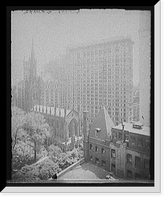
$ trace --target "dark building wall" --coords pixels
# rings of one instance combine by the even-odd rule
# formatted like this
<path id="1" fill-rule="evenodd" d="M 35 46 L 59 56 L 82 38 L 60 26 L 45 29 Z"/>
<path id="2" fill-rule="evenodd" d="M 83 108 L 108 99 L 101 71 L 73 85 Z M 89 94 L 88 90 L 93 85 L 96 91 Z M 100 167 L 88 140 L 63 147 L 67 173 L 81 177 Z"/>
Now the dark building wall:
<path id="1" fill-rule="evenodd" d="M 150 178 L 149 163 L 150 159 L 149 155 L 136 151 L 128 149 L 127 149 L 126 153 L 125 157 L 126 156 L 125 170 L 126 178 L 129 179 L 148 179 Z M 127 157 L 128 154 L 131 155 L 132 162 L 128 162 Z M 132 172 L 132 178 L 128 176 L 128 171 Z"/>
<path id="2" fill-rule="evenodd" d="M 145 153 L 146 154 L 150 154 L 150 138 L 149 136 L 134 134 L 136 133 L 129 133 L 129 142 L 128 147 L 133 150 Z"/>
<path id="3" fill-rule="evenodd" d="M 91 139 L 90 137 L 89 142 L 89 160 L 93 163 L 109 171 L 110 171 L 110 147 L 105 145 L 105 142 L 97 141 L 95 139 Z M 98 163 L 96 162 L 99 161 Z M 99 160 L 96 160 L 97 159 Z"/>
<path id="4" fill-rule="evenodd" d="M 128 147 L 133 150 L 136 151 L 138 151 L 146 154 L 150 154 L 150 137 L 145 135 L 133 133 L 132 132 L 124 131 L 125 138 L 128 142 L 127 143 L 127 147 Z M 122 130 L 117 129 L 113 128 L 112 131 L 112 142 L 115 143 L 116 143 L 116 141 L 124 139 L 121 137 L 123 137 L 122 134 Z"/>

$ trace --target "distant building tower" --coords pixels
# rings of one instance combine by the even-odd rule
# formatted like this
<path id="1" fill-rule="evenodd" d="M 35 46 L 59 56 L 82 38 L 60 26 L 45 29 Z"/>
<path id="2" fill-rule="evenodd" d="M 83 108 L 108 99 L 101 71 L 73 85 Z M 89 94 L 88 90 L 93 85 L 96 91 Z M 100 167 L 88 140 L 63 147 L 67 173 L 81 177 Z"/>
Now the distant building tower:
<path id="1" fill-rule="evenodd" d="M 33 105 L 37 104 L 40 99 L 40 85 L 39 80 L 37 76 L 37 64 L 35 56 L 34 48 L 34 44 L 32 40 L 31 54 L 28 60 L 28 61 L 23 60 L 24 74 L 24 82 L 25 86 L 24 95 L 24 102 L 25 100 L 24 109 L 25 111 L 29 111 L 32 109 Z"/>
<path id="2" fill-rule="evenodd" d="M 150 81 L 150 74 L 151 58 L 151 54 L 150 47 L 151 43 L 150 38 L 150 26 L 151 28 L 150 19 L 150 12 L 148 11 L 144 11 L 140 13 L 140 20 L 139 39 L 139 83 L 140 83 L 139 87 L 140 91 L 140 113 L 139 120 L 146 126 L 150 126 Z"/>
<path id="3" fill-rule="evenodd" d="M 72 79 L 67 84 L 66 88 L 68 88 L 67 93 L 71 93 L 68 100 L 68 105 L 73 104 L 74 109 L 77 110 L 80 104 L 80 112 L 86 109 L 89 113 L 90 123 L 98 113 L 101 107 L 104 106 L 106 107 L 111 118 L 115 124 L 119 124 L 122 121 L 128 122 L 132 121 L 132 100 L 133 78 L 133 47 L 134 43 L 130 37 L 118 37 L 109 40 L 100 42 L 81 45 L 67 49 L 68 67 L 72 71 L 67 75 Z M 65 86 L 65 81 L 63 81 L 63 82 Z"/>
<path id="4" fill-rule="evenodd" d="M 84 157 L 86 162 L 90 161 L 89 160 L 89 126 L 88 117 L 88 113 L 89 112 L 85 111 L 83 113 L 83 133 L 84 139 L 83 143 L 84 151 Z"/>

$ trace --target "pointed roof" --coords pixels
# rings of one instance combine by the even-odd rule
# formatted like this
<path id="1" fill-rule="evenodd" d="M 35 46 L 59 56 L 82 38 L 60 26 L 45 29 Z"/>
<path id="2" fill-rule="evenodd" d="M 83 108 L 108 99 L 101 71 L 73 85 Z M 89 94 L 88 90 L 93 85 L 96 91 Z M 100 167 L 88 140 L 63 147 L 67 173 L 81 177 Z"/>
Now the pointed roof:
<path id="1" fill-rule="evenodd" d="M 104 140 L 109 138 L 111 134 L 111 128 L 113 128 L 115 126 L 108 113 L 105 107 L 103 107 L 99 112 L 97 116 L 95 118 L 92 125 L 91 124 L 90 135 L 92 137 L 100 138 L 98 139 Z M 97 132 L 97 133 L 94 132 L 98 131 Z"/>
<path id="2" fill-rule="evenodd" d="M 35 56 L 34 45 L 34 40 L 32 39 L 31 54 L 31 57 L 29 57 L 33 60 L 35 60 Z"/>

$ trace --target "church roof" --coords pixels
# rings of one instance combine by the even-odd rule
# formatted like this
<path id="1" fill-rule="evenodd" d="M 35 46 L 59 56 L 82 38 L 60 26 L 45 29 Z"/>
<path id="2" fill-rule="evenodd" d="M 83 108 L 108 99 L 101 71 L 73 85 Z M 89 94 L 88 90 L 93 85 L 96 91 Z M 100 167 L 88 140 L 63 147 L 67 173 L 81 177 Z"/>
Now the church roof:
<path id="1" fill-rule="evenodd" d="M 95 137 L 102 140 L 108 139 L 111 135 L 111 129 L 115 126 L 108 113 L 105 107 L 103 107 L 99 112 L 97 116 L 95 118 L 92 125 L 91 126 L 90 133 L 90 137 Z"/>
<path id="2" fill-rule="evenodd" d="M 57 108 L 46 106 L 40 105 L 36 105 L 33 107 L 33 111 L 34 111 L 47 114 L 58 116 L 63 117 L 65 116 L 65 109 L 61 108 Z M 66 116 L 72 111 L 70 110 L 66 110 Z"/>

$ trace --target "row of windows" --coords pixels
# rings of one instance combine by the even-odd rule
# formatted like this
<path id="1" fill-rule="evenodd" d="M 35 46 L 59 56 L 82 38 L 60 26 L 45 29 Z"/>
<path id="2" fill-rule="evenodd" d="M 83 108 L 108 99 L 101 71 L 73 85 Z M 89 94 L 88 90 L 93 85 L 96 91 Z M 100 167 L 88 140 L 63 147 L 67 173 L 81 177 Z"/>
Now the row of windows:
<path id="1" fill-rule="evenodd" d="M 125 98 L 127 97 L 123 95 L 125 95 L 130 94 L 131 96 L 130 91 L 127 91 L 122 88 L 118 89 L 116 89 L 111 87 L 107 88 L 107 86 L 103 90 L 103 86 L 99 87 L 100 88 L 94 87 L 96 88 L 85 87 L 81 87 L 81 88 L 78 86 L 79 87 L 74 90 L 76 91 L 73 91 L 73 96 L 75 97 L 79 96 L 78 97 L 86 96 L 87 98 L 87 95 L 91 95 L 91 94 L 96 96 L 97 95 L 98 97 L 98 93 L 100 97 L 102 94 L 107 95 L 111 94 L 110 96 L 112 95 L 117 98 Z M 66 95 L 65 93 L 64 95 Z"/>
<path id="2" fill-rule="evenodd" d="M 126 173 L 127 179 L 132 179 L 133 177 L 133 172 L 131 170 L 127 170 L 127 175 Z M 139 173 L 135 173 L 135 180 L 137 180 L 142 179 L 141 175 Z"/>
<path id="3" fill-rule="evenodd" d="M 90 99 L 94 99 L 93 100 L 97 98 L 97 100 L 100 99 L 105 98 L 103 99 L 108 100 L 115 103 L 125 103 L 130 101 L 128 100 L 132 100 L 131 96 L 130 95 L 130 99 L 128 95 L 127 97 L 122 95 L 123 96 L 117 96 L 113 95 L 110 93 L 105 92 L 103 93 L 99 93 L 99 96 L 98 93 L 87 93 L 86 95 L 86 92 L 82 92 L 84 93 L 80 95 L 73 95 L 73 99 L 76 100 L 78 99 L 82 101 L 83 100 L 87 100 L 89 101 Z M 112 96 L 113 98 L 113 99 L 111 98 Z M 65 97 L 64 101 L 66 99 Z"/>
<path id="4" fill-rule="evenodd" d="M 90 87 L 86 87 L 82 86 L 81 89 L 78 85 L 77 89 L 76 87 L 73 92 L 70 93 L 74 96 L 76 96 L 80 97 L 92 94 L 93 96 L 93 94 L 97 95 L 100 94 L 98 95 L 105 94 L 103 95 L 111 94 L 116 96 L 116 98 L 120 97 L 124 97 L 124 98 L 127 96 L 123 96 L 127 94 L 131 95 L 130 91 L 127 91 L 122 88 L 118 89 L 113 88 L 111 87 L 107 88 L 107 86 L 101 86 L 99 88 L 95 87 L 95 88 Z M 61 95 L 65 95 L 67 94 L 63 94 Z M 104 87 L 104 89 L 102 88 Z"/>
<path id="5" fill-rule="evenodd" d="M 95 164 L 100 165 L 100 163 L 102 167 L 105 168 L 106 166 L 106 161 L 102 160 L 101 159 L 101 163 L 99 159 L 95 157 Z M 128 179 L 132 179 L 133 177 L 133 172 L 131 170 L 127 170 L 126 172 L 126 176 Z M 115 164 L 111 164 L 111 171 L 115 173 L 116 173 L 116 165 Z M 136 179 L 141 179 L 142 178 L 140 174 L 139 173 L 135 173 L 135 179 L 138 180 Z M 90 161 L 94 162 L 93 161 L 93 156 L 90 156 Z"/>
<path id="6" fill-rule="evenodd" d="M 99 152 L 99 147 L 95 146 L 95 147 L 94 149 L 92 144 L 90 144 L 90 150 L 95 150 L 95 152 Z M 101 148 L 101 154 L 105 154 L 106 152 L 104 148 Z"/>
<path id="7" fill-rule="evenodd" d="M 86 63 L 84 66 L 84 63 L 78 64 L 73 64 L 74 66 L 73 72 L 74 72 L 72 76 L 76 76 L 76 74 L 83 76 L 90 75 L 97 75 L 102 73 L 102 68 L 103 70 L 103 72 L 107 74 L 107 73 L 116 72 L 116 73 L 118 72 L 122 74 L 128 73 L 132 73 L 132 63 L 124 60 L 121 62 L 111 63 L 107 65 L 103 65 L 99 62 L 100 63 Z M 79 70 L 80 68 L 80 72 Z"/>
<path id="8" fill-rule="evenodd" d="M 86 71 L 86 70 L 88 71 L 96 68 L 97 67 L 101 68 L 104 67 L 104 68 L 111 67 L 115 68 L 116 67 L 120 64 L 120 65 L 124 67 L 123 68 L 128 65 L 126 64 L 130 64 L 132 63 L 132 59 L 127 57 L 128 58 L 124 57 L 123 57 L 119 59 L 113 59 L 110 57 L 108 57 L 104 59 L 99 58 L 101 59 L 96 59 L 95 57 L 95 59 L 79 60 L 74 60 L 72 63 L 72 67 L 73 65 L 75 69 L 76 68 L 78 67 L 80 70 L 81 68 Z"/>
<path id="9" fill-rule="evenodd" d="M 133 172 L 131 170 L 127 170 L 126 173 L 126 178 L 128 179 L 132 179 L 133 177 Z M 142 177 L 141 174 L 140 174 L 136 172 L 134 176 L 135 176 L 135 180 L 142 179 L 142 178 L 149 179 L 149 177 L 145 176 L 147 177 Z M 116 166 L 113 162 L 111 165 L 111 171 L 114 173 L 116 173 Z"/>
<path id="10" fill-rule="evenodd" d="M 106 166 L 106 161 L 102 160 L 101 161 L 101 165 L 104 169 Z M 95 164 L 99 165 L 100 164 L 100 160 L 99 159 L 95 157 Z M 90 156 L 90 161 L 94 162 L 93 161 L 93 156 Z"/>
<path id="11" fill-rule="evenodd" d="M 141 148 L 150 149 L 150 140 L 148 139 L 143 138 L 145 137 L 140 137 L 133 135 L 126 134 L 125 136 L 125 140 L 129 141 L 128 142 L 128 146 L 131 147 L 137 147 Z M 112 139 L 116 140 L 120 140 L 122 139 L 122 135 L 121 131 L 117 131 L 113 130 L 112 133 Z"/>
<path id="12" fill-rule="evenodd" d="M 135 156 L 135 167 L 140 168 L 141 168 L 141 158 L 137 156 Z M 131 154 L 127 154 L 126 157 L 126 162 L 131 165 L 133 165 L 132 155 Z M 144 169 L 149 169 L 149 160 L 148 159 L 144 159 Z M 115 159 L 116 157 L 116 153 L 114 149 L 111 149 L 111 158 Z"/>
<path id="13" fill-rule="evenodd" d="M 103 75 L 106 79 L 107 76 L 114 77 L 116 75 L 120 75 L 122 76 L 132 74 L 132 70 L 131 66 L 129 70 L 127 70 L 123 67 L 124 68 L 120 67 L 121 68 L 117 67 L 119 68 L 110 68 L 104 69 L 106 68 L 99 70 L 101 71 L 94 71 L 97 69 L 90 69 L 90 71 L 88 70 L 89 71 L 84 70 L 79 72 L 78 71 L 74 71 L 74 75 L 70 78 L 74 78 L 72 79 L 75 80 L 81 78 L 83 79 L 84 77 L 86 80 L 86 76 L 88 79 L 96 79 L 96 81 L 99 77 L 99 79 L 103 78 Z"/>
<path id="14" fill-rule="evenodd" d="M 143 139 L 142 137 L 130 136 L 130 146 L 136 146 L 141 148 L 144 147 L 148 149 L 150 149 L 150 143 L 149 139 Z"/>
<path id="15" fill-rule="evenodd" d="M 101 167 L 106 168 L 106 161 L 102 160 L 101 161 L 97 158 L 95 156 L 95 164 L 97 165 L 101 165 Z M 132 179 L 133 177 L 133 172 L 131 170 L 127 170 L 126 173 L 127 180 L 128 179 Z M 111 164 L 111 171 L 114 173 L 116 173 L 116 165 L 115 164 Z M 141 175 L 139 173 L 135 173 L 135 180 L 142 179 Z M 90 161 L 94 162 L 94 161 L 93 158 L 94 160 L 93 156 L 90 156 Z M 150 177 L 145 177 L 148 178 Z M 144 176 L 143 178 L 145 178 Z"/>
<path id="16" fill-rule="evenodd" d="M 80 76 L 78 75 L 77 77 L 77 75 L 74 77 L 73 78 L 74 83 L 78 82 L 79 83 L 86 82 L 87 79 L 87 82 L 93 81 L 96 82 L 102 82 L 102 81 L 106 82 L 108 81 L 113 82 L 116 80 L 114 79 L 121 78 L 118 80 L 122 80 L 126 82 L 126 79 L 124 79 L 130 76 L 130 73 L 126 75 L 125 75 L 122 73 L 112 73 L 108 72 L 108 73 L 97 76 L 92 76 L 89 74 L 83 74 Z"/>
<path id="17" fill-rule="evenodd" d="M 96 77 L 86 76 L 88 77 L 84 76 L 73 78 L 73 80 L 72 80 L 74 84 L 79 83 L 77 84 L 81 83 L 86 84 L 86 82 L 89 83 L 102 83 L 102 82 L 106 83 L 108 82 L 109 84 L 114 83 L 117 81 L 117 82 L 121 82 L 125 83 L 128 82 L 129 79 L 132 79 L 128 76 L 124 76 L 120 74 L 114 74 L 116 75 L 112 74 L 114 75 L 107 74 L 107 75 Z"/>
<path id="18" fill-rule="evenodd" d="M 135 156 L 135 164 L 134 162 L 135 166 L 135 167 L 140 168 L 141 168 L 141 158 L 137 156 Z M 128 164 L 133 165 L 132 156 L 131 154 L 127 154 L 126 159 Z M 144 167 L 143 165 L 144 169 L 149 169 L 149 160 L 148 159 L 144 159 Z"/>
<path id="19" fill-rule="evenodd" d="M 99 56 L 110 56 L 110 57 L 112 56 L 117 59 L 128 56 L 129 55 L 128 52 L 130 53 L 131 51 L 131 47 L 121 46 L 116 45 L 118 46 L 114 47 L 111 47 L 101 48 L 90 50 L 83 50 L 80 52 L 81 51 L 75 52 L 74 51 L 71 55 L 74 60 L 77 59 L 77 60 L 83 57 L 84 58 L 88 58 L 86 59 Z"/>

